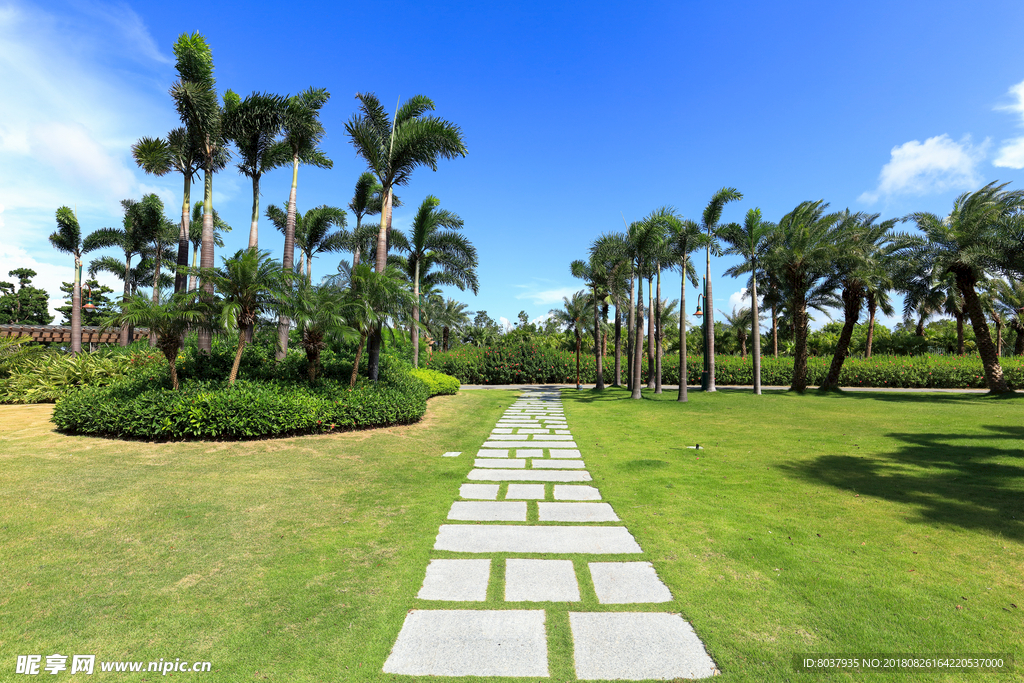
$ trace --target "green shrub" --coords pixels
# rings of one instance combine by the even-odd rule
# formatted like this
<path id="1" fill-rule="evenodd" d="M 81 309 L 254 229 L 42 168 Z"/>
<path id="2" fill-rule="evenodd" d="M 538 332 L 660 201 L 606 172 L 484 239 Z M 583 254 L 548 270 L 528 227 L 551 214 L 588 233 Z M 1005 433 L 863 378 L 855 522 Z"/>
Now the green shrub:
<path id="1" fill-rule="evenodd" d="M 430 396 L 441 395 L 454 395 L 459 391 L 460 383 L 457 378 L 432 370 L 424 368 L 420 368 L 411 370 L 411 374 L 425 383 L 429 390 Z"/>
<path id="2" fill-rule="evenodd" d="M 151 381 L 168 374 L 165 361 L 158 351 L 146 348 L 129 354 L 115 354 L 102 352 L 82 353 L 74 356 L 58 352 L 46 352 L 27 357 L 12 368 L 8 377 L 0 382 L 0 403 L 30 403 L 53 402 L 66 393 L 85 386 L 105 386 L 127 377 L 141 377 Z"/>

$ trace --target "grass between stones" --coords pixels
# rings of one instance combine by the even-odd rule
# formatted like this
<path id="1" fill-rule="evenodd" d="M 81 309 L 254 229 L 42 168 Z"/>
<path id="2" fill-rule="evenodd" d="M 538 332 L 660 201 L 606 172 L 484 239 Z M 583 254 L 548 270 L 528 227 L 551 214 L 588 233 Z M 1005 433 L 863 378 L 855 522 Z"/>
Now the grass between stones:
<path id="1" fill-rule="evenodd" d="M 11 667 L 20 654 L 94 654 L 98 661 L 182 659 L 214 662 L 208 681 L 446 681 L 442 678 L 395 676 L 380 671 L 409 609 L 545 609 L 551 681 L 574 680 L 569 612 L 679 612 L 691 623 L 723 673 L 720 681 L 783 681 L 809 677 L 791 671 L 793 653 L 1017 653 L 1024 638 L 1024 465 L 1024 401 L 981 396 L 880 394 L 810 395 L 693 392 L 687 405 L 676 404 L 673 394 L 632 402 L 622 390 L 563 392 L 568 424 L 597 487 L 645 552 L 631 555 L 559 555 L 573 562 L 582 600 L 567 604 L 504 602 L 504 559 L 551 555 L 491 554 L 491 575 L 484 603 L 417 600 L 430 558 L 481 558 L 431 549 L 476 453 L 517 392 L 475 391 L 431 399 L 424 422 L 406 427 L 245 443 L 141 443 L 59 435 L 47 421 L 50 406 L 0 406 L 0 610 L 0 666 Z M 600 605 L 587 562 L 651 562 L 674 598 L 666 604 Z M 916 680 L 913 674 L 843 674 L 835 680 Z M 961 673 L 930 673 L 928 681 L 963 680 Z M 463 451 L 459 458 L 441 458 L 445 451 Z M 513 484 L 500 484 L 499 502 Z"/>
<path id="2" fill-rule="evenodd" d="M 999 679 L 1024 680 L 1020 646 L 1024 632 L 1024 399 L 951 394 L 797 394 L 773 391 L 757 398 L 747 391 L 691 392 L 689 404 L 677 404 L 675 392 L 631 402 L 621 389 L 563 392 L 568 422 L 598 489 L 631 531 L 674 596 L 670 608 L 690 621 L 723 673 L 721 681 L 785 681 L 818 676 L 792 672 L 793 653 L 1017 653 L 1017 672 Z M 963 681 L 965 673 L 891 674 L 847 673 L 827 679 Z"/>

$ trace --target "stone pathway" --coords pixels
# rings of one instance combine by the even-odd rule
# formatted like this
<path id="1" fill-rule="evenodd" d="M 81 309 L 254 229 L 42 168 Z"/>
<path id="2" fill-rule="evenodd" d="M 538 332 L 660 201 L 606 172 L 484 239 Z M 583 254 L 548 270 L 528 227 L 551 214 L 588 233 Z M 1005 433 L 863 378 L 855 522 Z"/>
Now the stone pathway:
<path id="1" fill-rule="evenodd" d="M 581 600 L 579 580 L 592 587 L 600 605 L 671 603 L 673 597 L 649 562 L 614 559 L 602 561 L 602 556 L 641 555 L 641 548 L 594 485 L 566 423 L 558 391 L 528 390 L 507 410 L 475 457 L 474 466 L 447 516 L 452 523 L 440 526 L 433 550 L 448 553 L 429 562 L 418 600 L 465 602 L 470 609 L 414 609 L 409 612 L 383 671 L 404 675 L 549 677 L 546 612 L 560 609 L 568 613 L 577 679 L 584 680 L 663 680 L 705 678 L 719 673 L 693 628 L 677 614 L 664 611 L 571 611 Z M 504 602 L 539 603 L 538 609 L 471 609 L 473 602 L 485 602 L 493 573 L 504 577 Z M 585 570 L 566 557 L 568 553 L 589 555 Z M 485 555 L 551 555 L 551 559 L 479 557 Z"/>

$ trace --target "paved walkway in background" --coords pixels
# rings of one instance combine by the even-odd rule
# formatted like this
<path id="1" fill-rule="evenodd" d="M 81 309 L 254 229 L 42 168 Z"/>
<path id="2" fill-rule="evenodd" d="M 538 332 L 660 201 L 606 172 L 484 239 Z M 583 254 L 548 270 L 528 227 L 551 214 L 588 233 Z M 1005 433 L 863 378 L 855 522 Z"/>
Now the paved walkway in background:
<path id="1" fill-rule="evenodd" d="M 567 613 L 572 639 L 575 671 L 579 680 L 707 678 L 719 672 L 691 625 L 668 609 L 673 597 L 650 562 L 630 558 L 643 552 L 592 480 L 566 422 L 558 387 L 528 388 L 505 413 L 475 456 L 474 464 L 435 540 L 434 552 L 417 597 L 423 608 L 409 611 L 383 672 L 408 675 L 549 677 L 547 625 L 553 612 Z M 645 605 L 643 611 L 582 611 L 581 595 L 592 591 L 599 605 Z M 503 577 L 503 609 L 473 609 Z M 465 609 L 430 609 L 430 601 L 465 603 Z"/>

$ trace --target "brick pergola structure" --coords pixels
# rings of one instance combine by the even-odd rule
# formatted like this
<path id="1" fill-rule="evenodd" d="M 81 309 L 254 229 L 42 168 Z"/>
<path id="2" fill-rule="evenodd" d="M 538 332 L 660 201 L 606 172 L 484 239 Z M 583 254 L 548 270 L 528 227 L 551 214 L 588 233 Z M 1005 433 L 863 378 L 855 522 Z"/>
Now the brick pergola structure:
<path id="1" fill-rule="evenodd" d="M 41 342 L 70 343 L 72 330 L 71 326 L 46 325 L 0 325 L 0 337 L 20 337 L 29 336 L 35 341 Z M 103 328 L 95 326 L 82 326 L 82 344 L 118 343 L 120 336 L 120 328 Z M 135 328 L 132 341 L 148 338 L 149 330 L 144 328 Z"/>

